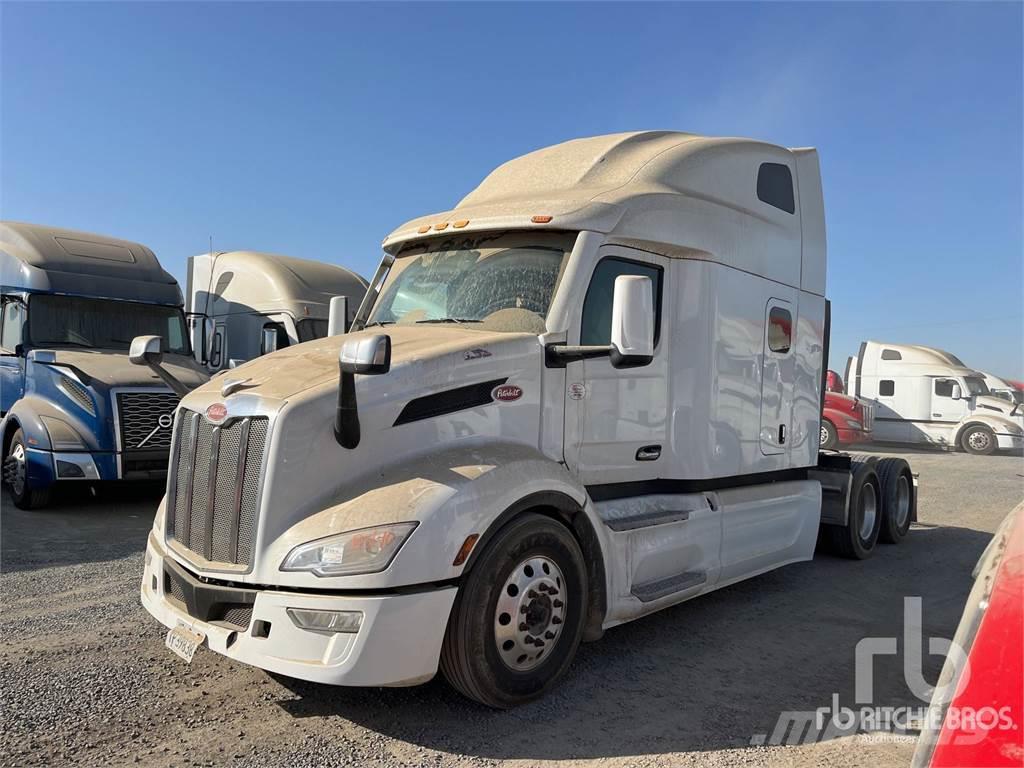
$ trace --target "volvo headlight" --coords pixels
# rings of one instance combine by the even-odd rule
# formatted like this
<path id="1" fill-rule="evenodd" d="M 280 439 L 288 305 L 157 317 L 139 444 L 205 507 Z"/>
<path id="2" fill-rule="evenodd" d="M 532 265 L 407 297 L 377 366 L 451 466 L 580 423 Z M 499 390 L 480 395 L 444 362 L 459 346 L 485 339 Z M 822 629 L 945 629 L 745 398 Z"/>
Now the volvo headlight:
<path id="1" fill-rule="evenodd" d="M 320 577 L 373 573 L 385 570 L 418 523 L 406 522 L 360 529 L 330 536 L 295 547 L 287 556 L 280 567 L 281 571 L 309 571 Z"/>
<path id="2" fill-rule="evenodd" d="M 78 451 L 88 449 L 83 439 L 73 426 L 58 418 L 43 415 L 39 416 L 49 435 L 51 446 L 54 451 Z"/>

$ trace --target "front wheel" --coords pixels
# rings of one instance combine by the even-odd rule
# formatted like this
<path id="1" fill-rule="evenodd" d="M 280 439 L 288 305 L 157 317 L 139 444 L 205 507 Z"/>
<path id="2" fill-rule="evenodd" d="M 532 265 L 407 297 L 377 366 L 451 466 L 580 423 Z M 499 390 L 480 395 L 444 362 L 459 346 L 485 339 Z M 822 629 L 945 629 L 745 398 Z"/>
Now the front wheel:
<path id="1" fill-rule="evenodd" d="M 961 445 L 966 452 L 977 455 L 990 455 L 997 449 L 997 441 L 994 432 L 986 426 L 982 425 L 971 425 L 965 429 L 961 439 Z"/>
<path id="2" fill-rule="evenodd" d="M 462 694 L 492 708 L 505 709 L 531 701 L 548 691 L 570 666 L 581 639 L 587 602 L 587 576 L 583 556 L 577 541 L 565 526 L 541 514 L 529 513 L 513 520 L 495 535 L 464 580 L 450 618 L 441 655 L 441 670 L 450 684 Z"/>
<path id="3" fill-rule="evenodd" d="M 27 510 L 36 509 L 44 506 L 48 503 L 50 494 L 49 488 L 33 488 L 28 473 L 27 455 L 23 431 L 19 428 L 15 432 L 13 436 L 3 463 L 3 480 L 7 484 L 14 503 L 18 508 Z"/>

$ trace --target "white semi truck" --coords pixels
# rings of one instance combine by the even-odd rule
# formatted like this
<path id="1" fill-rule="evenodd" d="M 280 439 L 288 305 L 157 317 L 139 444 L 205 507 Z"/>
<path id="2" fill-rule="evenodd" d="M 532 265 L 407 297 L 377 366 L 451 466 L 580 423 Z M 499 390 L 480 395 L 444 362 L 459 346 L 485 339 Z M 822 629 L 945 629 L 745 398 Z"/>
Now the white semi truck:
<path id="1" fill-rule="evenodd" d="M 347 300 L 345 328 L 365 295 L 367 281 L 354 272 L 333 264 L 257 251 L 227 251 L 196 255 L 188 259 L 186 311 L 196 359 L 212 373 L 223 370 L 280 348 L 328 336 L 329 311 L 332 299 L 341 296 Z"/>
<path id="2" fill-rule="evenodd" d="M 956 356 L 938 348 L 868 340 L 861 343 L 857 356 L 849 358 L 846 371 L 846 385 L 850 394 L 870 401 L 875 406 L 874 441 L 921 444 L 958 448 L 970 453 L 985 454 L 1024 447 L 1024 411 L 1020 403 L 991 395 L 984 373 L 969 368 Z"/>
<path id="3" fill-rule="evenodd" d="M 385 238 L 383 259 L 348 334 L 280 350 L 224 374 L 185 397 L 176 415 L 168 488 L 149 537 L 140 597 L 147 610 L 168 628 L 167 646 L 188 660 L 199 646 L 282 675 L 344 686 L 398 686 L 422 683 L 441 669 L 454 688 L 489 707 L 510 707 L 541 695 L 566 671 L 581 641 L 597 640 L 604 630 L 765 571 L 811 558 L 819 541 L 852 558 L 869 556 L 879 539 L 899 541 L 916 515 L 914 478 L 903 459 L 856 461 L 817 449 L 828 334 L 824 216 L 817 151 L 671 132 L 639 132 L 575 140 L 525 155 L 498 168 L 452 210 L 408 222 Z"/>

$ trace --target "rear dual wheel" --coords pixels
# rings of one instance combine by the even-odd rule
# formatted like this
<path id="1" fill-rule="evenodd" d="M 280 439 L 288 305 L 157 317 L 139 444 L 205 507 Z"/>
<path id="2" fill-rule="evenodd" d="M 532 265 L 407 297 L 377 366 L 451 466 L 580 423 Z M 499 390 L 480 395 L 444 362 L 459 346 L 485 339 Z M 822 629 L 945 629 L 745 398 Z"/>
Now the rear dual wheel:
<path id="1" fill-rule="evenodd" d="M 912 521 L 912 513 L 914 502 L 914 492 L 913 479 L 908 462 L 901 458 L 889 457 L 880 460 L 875 464 L 880 486 L 882 505 L 882 523 L 879 536 L 880 540 L 887 543 L 898 543 L 907 535 Z"/>
<path id="2" fill-rule="evenodd" d="M 526 513 L 508 524 L 488 543 L 465 578 L 450 617 L 441 655 L 441 670 L 451 685 L 464 695 L 494 709 L 506 709 L 540 697 L 555 684 L 570 666 L 581 639 L 587 601 L 587 576 L 582 552 L 572 532 L 555 520 L 536 513 Z"/>
<path id="3" fill-rule="evenodd" d="M 829 548 L 838 555 L 853 559 L 865 559 L 871 555 L 879 536 L 883 520 L 881 488 L 878 475 L 872 463 L 853 461 L 851 465 L 852 477 L 847 523 L 843 525 L 831 525 L 823 526 L 822 533 Z"/>

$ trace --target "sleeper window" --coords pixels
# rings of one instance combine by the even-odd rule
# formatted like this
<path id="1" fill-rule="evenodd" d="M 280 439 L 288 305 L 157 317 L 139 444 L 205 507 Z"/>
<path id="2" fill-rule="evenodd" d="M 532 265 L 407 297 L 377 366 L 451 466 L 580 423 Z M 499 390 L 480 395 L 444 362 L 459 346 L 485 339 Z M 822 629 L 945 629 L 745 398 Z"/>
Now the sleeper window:
<path id="1" fill-rule="evenodd" d="M 771 351 L 777 353 L 786 353 L 790 350 L 792 333 L 792 317 L 789 311 L 781 307 L 772 307 L 769 313 L 768 334 L 768 346 Z"/>
<path id="2" fill-rule="evenodd" d="M 616 278 L 621 275 L 633 275 L 651 278 L 654 297 L 655 313 L 655 344 L 658 340 L 660 331 L 662 269 L 652 265 L 614 258 L 605 258 L 596 267 L 586 294 L 582 311 L 581 334 L 580 344 L 602 346 L 610 344 L 611 338 L 612 305 Z"/>
<path id="3" fill-rule="evenodd" d="M 894 380 L 881 380 L 879 383 L 879 396 L 894 396 Z"/>
<path id="4" fill-rule="evenodd" d="M 757 198 L 767 204 L 791 214 L 795 213 L 795 200 L 791 170 L 787 165 L 776 163 L 762 163 L 759 168 L 757 178 Z"/>
<path id="5" fill-rule="evenodd" d="M 881 360 L 894 361 L 898 361 L 903 359 L 900 352 L 896 350 L 888 349 L 883 349 L 881 356 Z"/>

